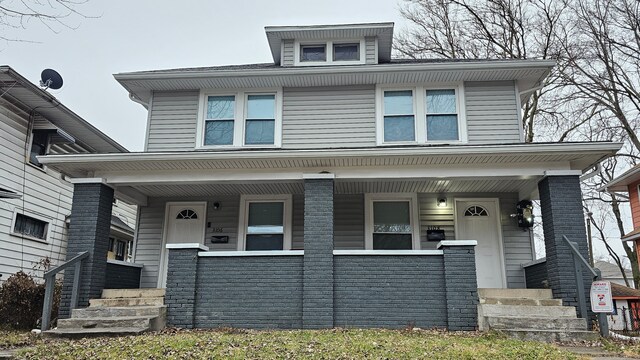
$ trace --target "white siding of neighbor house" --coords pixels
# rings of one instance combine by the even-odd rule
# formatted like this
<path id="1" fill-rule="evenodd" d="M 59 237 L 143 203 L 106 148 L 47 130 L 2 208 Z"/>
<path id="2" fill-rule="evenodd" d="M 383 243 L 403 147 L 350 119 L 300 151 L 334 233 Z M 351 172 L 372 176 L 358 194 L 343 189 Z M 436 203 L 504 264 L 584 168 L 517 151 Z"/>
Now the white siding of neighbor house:
<path id="1" fill-rule="evenodd" d="M 293 66 L 294 64 L 294 58 L 295 54 L 294 47 L 294 40 L 290 39 L 286 39 L 288 40 L 283 40 L 283 52 L 281 58 L 281 66 Z"/>
<path id="2" fill-rule="evenodd" d="M 375 86 L 363 86 L 328 87 L 316 88 L 285 88 L 283 98 L 283 135 L 282 148 L 363 147 L 376 145 L 375 118 Z"/>
<path id="3" fill-rule="evenodd" d="M 166 199 L 150 199 L 149 206 L 139 208 L 141 213 L 138 233 L 136 262 L 144 264 L 141 283 L 143 287 L 156 287 L 158 267 L 162 241 L 166 201 L 208 201 L 207 222 L 211 222 L 211 228 L 207 228 L 204 243 L 213 251 L 237 251 L 237 233 L 240 196 L 231 196 L 227 195 L 204 198 Z M 448 240 L 455 239 L 453 198 L 499 198 L 508 288 L 523 288 L 525 284 L 521 264 L 533 261 L 532 248 L 528 231 L 518 228 L 515 220 L 509 216 L 515 209 L 518 198 L 517 194 L 468 193 L 446 194 L 448 207 L 439 208 L 435 205 L 438 194 L 418 194 L 422 249 L 436 249 L 437 242 L 426 241 L 426 231 L 428 226 L 438 226 L 444 229 Z M 334 248 L 339 250 L 352 249 L 364 249 L 364 194 L 341 194 L 334 197 Z M 292 249 L 304 249 L 304 202 L 302 194 L 293 194 Z M 229 235 L 229 244 L 211 244 L 210 239 L 213 234 L 212 228 L 221 227 L 223 231 L 214 235 Z M 215 211 L 212 206 L 217 201 L 221 207 Z"/>
<path id="4" fill-rule="evenodd" d="M 369 147 L 376 146 L 375 85 L 363 85 L 359 86 L 283 88 L 283 112 L 282 147 L 286 149 L 346 147 Z M 514 83 L 510 81 L 502 82 L 468 82 L 464 84 L 468 140 L 470 144 L 493 143 L 520 143 L 520 128 Z M 191 151 L 195 149 L 199 94 L 198 91 L 181 91 L 177 92 L 155 92 L 151 104 L 151 111 L 147 137 L 147 151 Z"/>
<path id="5" fill-rule="evenodd" d="M 516 99 L 515 86 L 512 81 L 504 81 L 500 82 L 465 82 L 465 97 L 469 143 L 515 143 L 520 142 L 520 134 L 519 113 Z"/>
<path id="6" fill-rule="evenodd" d="M 378 62 L 377 52 L 376 45 L 376 38 L 374 37 L 366 37 L 365 40 L 365 63 L 368 64 L 377 64 Z"/>
<path id="7" fill-rule="evenodd" d="M 175 92 L 155 92 L 151 104 L 147 136 L 147 142 L 146 151 L 184 151 L 193 150 L 195 145 L 199 95 L 199 91 L 177 91 Z"/>

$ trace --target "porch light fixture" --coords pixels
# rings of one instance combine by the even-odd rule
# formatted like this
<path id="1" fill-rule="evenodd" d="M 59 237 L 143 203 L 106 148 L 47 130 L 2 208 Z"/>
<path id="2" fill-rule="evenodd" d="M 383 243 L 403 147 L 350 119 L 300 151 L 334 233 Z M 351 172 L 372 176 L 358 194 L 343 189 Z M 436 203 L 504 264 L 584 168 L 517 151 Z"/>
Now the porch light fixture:
<path id="1" fill-rule="evenodd" d="M 518 222 L 518 226 L 522 228 L 529 228 L 533 226 L 534 222 L 533 207 L 533 203 L 529 200 L 522 200 L 517 203 L 516 211 L 516 217 Z"/>
<path id="2" fill-rule="evenodd" d="M 447 199 L 444 197 L 437 199 L 437 207 L 438 207 L 442 208 L 447 206 Z"/>

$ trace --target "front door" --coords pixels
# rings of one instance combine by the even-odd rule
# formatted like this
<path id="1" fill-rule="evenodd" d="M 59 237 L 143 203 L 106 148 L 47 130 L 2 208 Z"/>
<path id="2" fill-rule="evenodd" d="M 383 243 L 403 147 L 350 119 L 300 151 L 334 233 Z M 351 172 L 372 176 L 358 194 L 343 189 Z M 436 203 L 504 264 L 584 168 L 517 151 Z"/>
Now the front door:
<path id="1" fill-rule="evenodd" d="M 158 283 L 159 288 L 166 288 L 166 280 L 168 257 L 168 252 L 166 249 L 166 244 L 185 243 L 196 243 L 203 244 L 204 240 L 206 211 L 206 202 L 188 202 L 181 203 L 173 202 L 167 204 L 166 211 L 166 223 Z"/>
<path id="2" fill-rule="evenodd" d="M 468 200 L 464 200 L 456 201 L 456 239 L 463 240 L 476 240 L 478 243 L 475 249 L 476 262 L 477 284 L 479 288 L 501 288 L 505 287 L 504 261 L 503 256 L 501 235 L 499 229 L 499 222 L 498 205 L 497 200 L 490 199 Z"/>

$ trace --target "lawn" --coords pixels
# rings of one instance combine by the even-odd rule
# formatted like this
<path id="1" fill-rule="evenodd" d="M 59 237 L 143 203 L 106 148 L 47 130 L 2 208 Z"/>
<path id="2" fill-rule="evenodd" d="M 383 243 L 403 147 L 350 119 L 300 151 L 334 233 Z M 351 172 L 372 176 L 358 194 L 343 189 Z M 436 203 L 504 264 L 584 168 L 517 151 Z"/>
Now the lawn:
<path id="1" fill-rule="evenodd" d="M 317 331 L 250 331 L 229 329 L 201 331 L 183 331 L 167 330 L 160 333 L 137 336 L 92 338 L 75 340 L 57 339 L 44 339 L 13 332 L 0 332 L 2 340 L 0 347 L 12 347 L 30 345 L 31 348 L 17 352 L 18 359 L 158 359 L 162 358 L 179 359 L 214 358 L 249 359 L 291 359 L 295 358 L 320 359 L 378 359 L 382 358 L 403 359 L 581 359 L 578 356 L 559 350 L 552 345 L 508 339 L 498 334 L 457 333 L 417 330 L 375 330 L 341 329 Z"/>

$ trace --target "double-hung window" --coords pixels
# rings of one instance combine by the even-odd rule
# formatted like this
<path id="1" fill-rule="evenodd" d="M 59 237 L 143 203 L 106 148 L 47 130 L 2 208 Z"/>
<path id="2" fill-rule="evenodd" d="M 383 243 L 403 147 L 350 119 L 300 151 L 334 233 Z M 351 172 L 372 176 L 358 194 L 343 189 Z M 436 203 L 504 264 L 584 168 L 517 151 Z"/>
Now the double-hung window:
<path id="1" fill-rule="evenodd" d="M 379 145 L 389 145 L 407 143 L 416 143 L 420 144 L 433 143 L 449 143 L 466 142 L 466 128 L 464 112 L 461 107 L 463 94 L 462 85 L 457 86 L 433 88 L 425 86 L 418 86 L 388 89 L 378 87 L 378 112 L 377 129 Z"/>
<path id="2" fill-rule="evenodd" d="M 246 195 L 241 198 L 241 217 L 239 233 L 239 242 L 238 250 L 254 251 L 275 250 L 289 250 L 291 247 L 291 195 L 257 196 Z"/>
<path id="3" fill-rule="evenodd" d="M 197 136 L 198 147 L 212 148 L 219 147 L 238 147 L 242 146 L 255 147 L 279 147 L 281 143 L 281 112 L 282 100 L 281 89 L 268 91 L 252 92 L 239 91 L 230 93 L 222 93 L 218 94 L 203 92 L 201 98 L 202 107 Z"/>
<path id="4" fill-rule="evenodd" d="M 419 220 L 417 210 L 417 199 L 415 194 L 365 194 L 365 215 L 366 221 L 365 244 L 366 249 L 375 250 L 406 250 L 419 249 Z"/>

